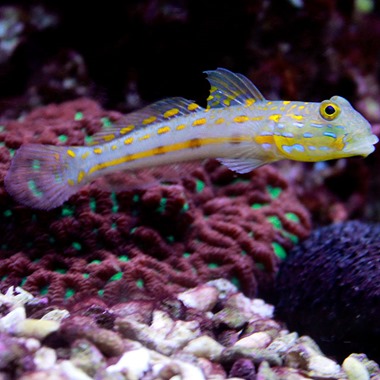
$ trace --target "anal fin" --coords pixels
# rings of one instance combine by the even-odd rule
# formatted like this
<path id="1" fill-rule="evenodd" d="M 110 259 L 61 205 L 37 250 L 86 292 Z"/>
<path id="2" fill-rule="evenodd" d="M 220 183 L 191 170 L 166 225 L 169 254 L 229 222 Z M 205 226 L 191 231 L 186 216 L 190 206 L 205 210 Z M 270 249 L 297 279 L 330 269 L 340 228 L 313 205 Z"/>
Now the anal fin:
<path id="1" fill-rule="evenodd" d="M 264 161 L 259 159 L 249 158 L 218 158 L 218 161 L 227 167 L 231 170 L 241 174 L 244 174 L 249 172 L 267 163 L 267 162 Z"/>

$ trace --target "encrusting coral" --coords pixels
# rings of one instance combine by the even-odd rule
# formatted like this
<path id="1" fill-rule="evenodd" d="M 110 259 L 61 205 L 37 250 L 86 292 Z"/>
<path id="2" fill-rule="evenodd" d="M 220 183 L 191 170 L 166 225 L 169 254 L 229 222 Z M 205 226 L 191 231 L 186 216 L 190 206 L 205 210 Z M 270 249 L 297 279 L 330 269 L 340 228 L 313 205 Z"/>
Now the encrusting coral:
<path id="1" fill-rule="evenodd" d="M 119 192 L 108 192 L 93 184 L 77 194 L 61 207 L 49 212 L 34 210 L 15 203 L 2 187 L 0 191 L 1 236 L 0 257 L 0 288 L 4 290 L 11 286 L 21 286 L 35 295 L 45 295 L 52 303 L 75 302 L 84 297 L 101 297 L 108 303 L 118 303 L 126 297 L 130 299 L 144 295 L 164 297 L 211 279 L 222 277 L 231 279 L 248 295 L 255 295 L 259 286 L 263 291 L 270 286 L 279 263 L 293 244 L 309 233 L 310 227 L 308 213 L 293 195 L 285 180 L 271 167 L 264 167 L 249 174 L 237 176 L 213 160 L 204 164 L 185 167 L 188 175 L 169 184 L 157 184 L 143 188 Z M 83 99 L 37 109 L 20 121 L 4 122 L 0 135 L 0 178 L 3 179 L 13 153 L 21 144 L 31 142 L 67 145 L 80 145 L 90 141 L 92 134 L 123 118 L 120 113 L 103 111 L 94 101 Z M 128 182 L 129 175 L 124 173 L 122 178 Z"/>
<path id="2" fill-rule="evenodd" d="M 313 232 L 310 237 L 294 248 L 286 261 L 282 264 L 277 280 L 276 288 L 280 294 L 276 309 L 277 316 L 283 319 L 290 328 L 314 337 L 326 352 L 340 358 L 351 352 L 365 352 L 371 359 L 380 360 L 378 319 L 380 308 L 380 239 L 380 224 L 367 224 L 355 221 L 351 221 L 318 229 Z"/>

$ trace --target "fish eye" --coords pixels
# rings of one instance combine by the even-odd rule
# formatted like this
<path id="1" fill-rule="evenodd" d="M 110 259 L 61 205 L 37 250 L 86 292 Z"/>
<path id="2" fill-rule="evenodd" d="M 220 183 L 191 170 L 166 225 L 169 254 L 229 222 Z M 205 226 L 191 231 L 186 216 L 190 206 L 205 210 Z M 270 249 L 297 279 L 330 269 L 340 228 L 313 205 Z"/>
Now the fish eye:
<path id="1" fill-rule="evenodd" d="M 334 120 L 340 113 L 340 108 L 337 104 L 330 101 L 325 101 L 321 103 L 319 110 L 321 116 L 326 120 Z"/>

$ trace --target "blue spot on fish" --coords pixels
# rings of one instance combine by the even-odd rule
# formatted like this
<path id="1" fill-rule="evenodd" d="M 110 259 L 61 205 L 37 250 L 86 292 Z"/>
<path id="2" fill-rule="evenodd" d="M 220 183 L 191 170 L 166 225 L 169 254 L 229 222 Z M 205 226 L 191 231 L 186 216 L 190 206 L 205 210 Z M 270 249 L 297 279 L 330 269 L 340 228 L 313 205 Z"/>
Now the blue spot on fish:
<path id="1" fill-rule="evenodd" d="M 329 132 L 323 132 L 323 134 L 324 136 L 331 137 L 335 139 L 337 137 L 335 133 Z"/>
<path id="2" fill-rule="evenodd" d="M 268 150 L 272 148 L 272 144 L 267 143 L 263 143 L 262 146 L 264 150 Z"/>
<path id="3" fill-rule="evenodd" d="M 306 138 L 312 138 L 314 135 L 311 133 L 307 132 L 303 134 L 303 137 Z"/>
<path id="4" fill-rule="evenodd" d="M 305 150 L 303 146 L 299 144 L 296 144 L 292 145 L 282 145 L 282 148 L 285 152 L 290 153 L 294 150 L 301 152 L 305 152 L 303 151 Z"/>

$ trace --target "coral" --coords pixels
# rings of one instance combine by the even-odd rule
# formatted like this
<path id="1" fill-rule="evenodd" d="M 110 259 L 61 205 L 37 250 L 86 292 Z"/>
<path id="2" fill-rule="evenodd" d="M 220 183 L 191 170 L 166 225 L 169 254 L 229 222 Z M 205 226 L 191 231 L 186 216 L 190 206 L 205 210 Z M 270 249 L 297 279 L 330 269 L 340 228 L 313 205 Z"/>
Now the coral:
<path id="1" fill-rule="evenodd" d="M 291 253 L 289 258 L 282 264 L 276 283 L 279 298 L 276 308 L 277 315 L 289 324 L 290 328 L 312 336 L 318 341 L 325 351 L 341 358 L 349 352 L 363 352 L 376 359 L 380 358 L 378 341 L 380 337 L 378 326 L 378 316 L 380 309 L 380 263 L 379 259 L 380 249 L 380 225 L 353 221 L 317 229 L 313 232 L 310 237 L 296 247 Z"/>
<path id="2" fill-rule="evenodd" d="M 262 291 L 270 287 L 280 261 L 286 256 L 286 252 L 298 239 L 306 236 L 310 229 L 308 214 L 293 196 L 292 191 L 273 168 L 267 167 L 239 177 L 213 160 L 202 165 L 188 165 L 189 174 L 166 185 L 154 184 L 150 186 L 116 193 L 103 190 L 96 182 L 75 195 L 63 207 L 47 212 L 33 210 L 15 203 L 7 194 L 4 188 L 0 188 L 0 213 L 3 217 L 0 232 L 3 237 L 0 249 L 0 289 L 7 289 L 10 285 L 21 286 L 35 295 L 45 295 L 49 301 L 57 305 L 67 301 L 72 303 L 91 297 L 102 297 L 108 304 L 120 303 L 124 299 L 141 298 L 141 295 L 163 298 L 205 281 L 221 277 L 232 279 L 248 294 L 256 294 L 259 285 Z M 120 113 L 103 111 L 94 101 L 82 100 L 44 107 L 31 112 L 24 120 L 4 123 L 0 138 L 0 179 L 4 176 L 12 155 L 21 144 L 29 142 L 76 145 L 91 141 L 91 134 L 117 120 L 123 120 Z M 126 174 L 118 179 L 127 185 L 136 177 Z"/>

